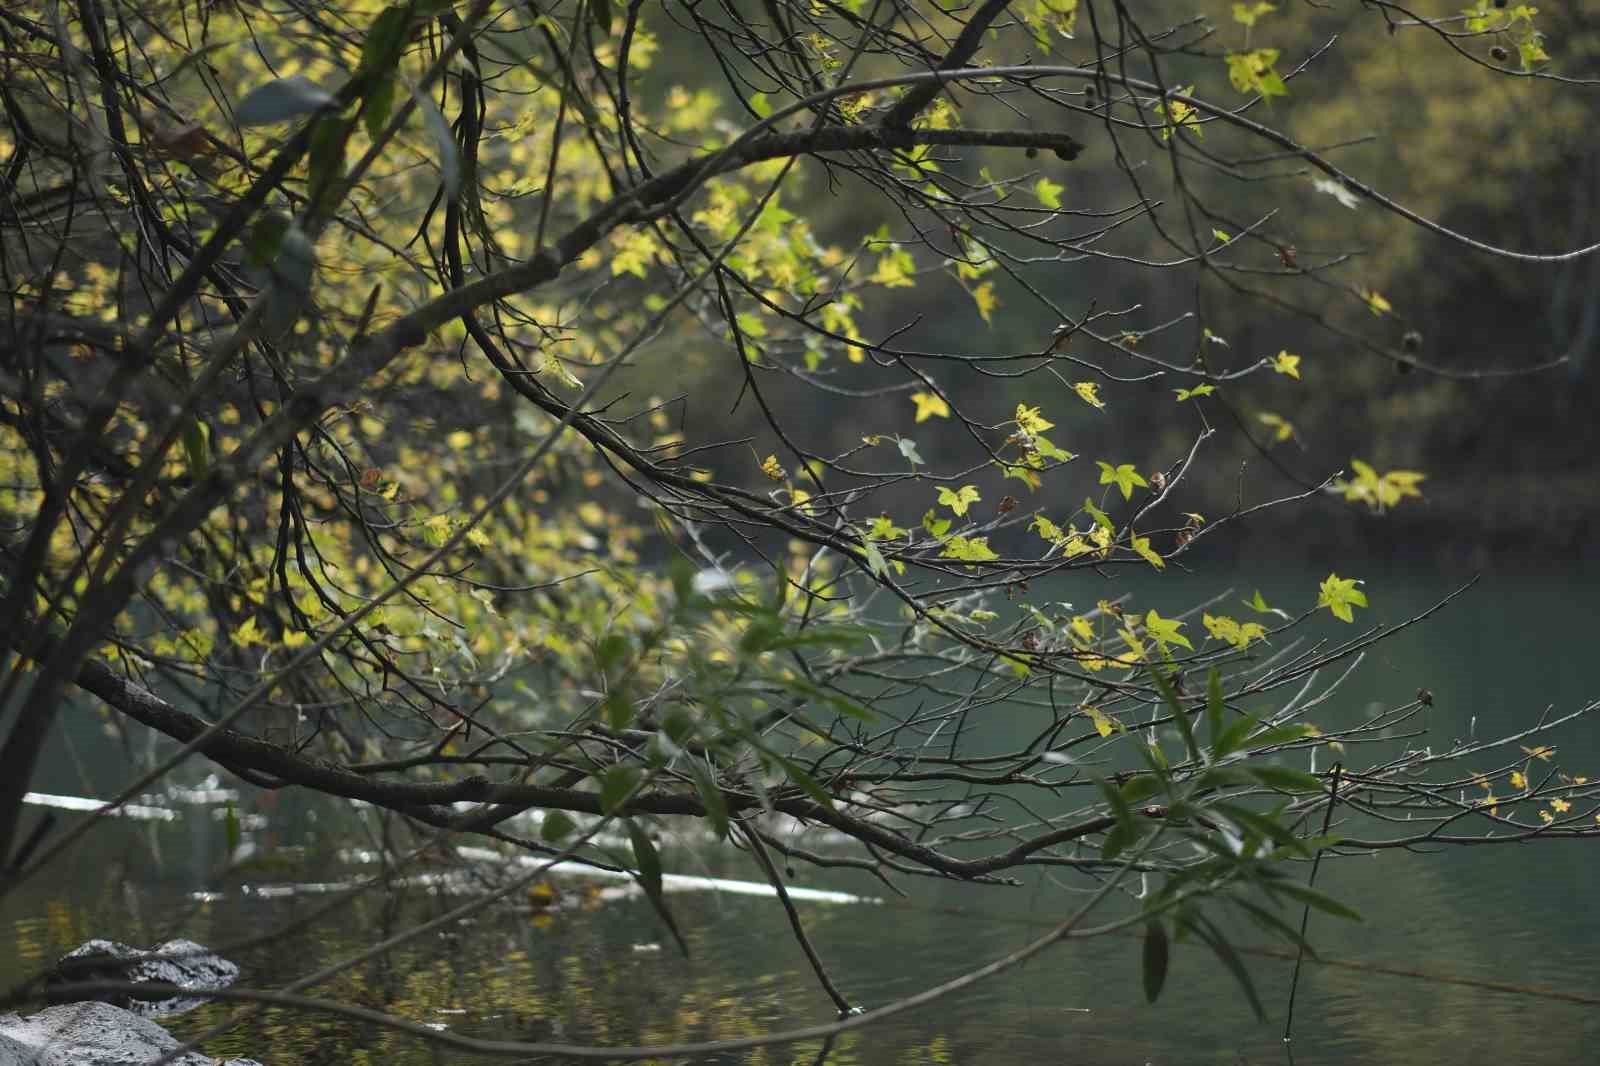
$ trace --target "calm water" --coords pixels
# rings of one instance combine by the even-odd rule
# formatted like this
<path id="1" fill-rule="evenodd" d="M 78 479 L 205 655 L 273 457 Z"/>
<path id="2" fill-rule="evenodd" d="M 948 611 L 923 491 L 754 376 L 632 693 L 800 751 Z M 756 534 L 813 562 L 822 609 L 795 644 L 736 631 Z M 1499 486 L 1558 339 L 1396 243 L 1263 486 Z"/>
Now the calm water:
<path id="1" fill-rule="evenodd" d="M 1600 998 L 1600 921 L 1594 903 L 1600 841 L 1478 847 L 1433 855 L 1392 853 L 1325 862 L 1319 884 L 1365 914 L 1360 926 L 1314 917 L 1310 937 L 1336 966 L 1307 965 L 1296 1002 L 1295 1063 L 1518 1064 L 1593 1062 L 1600 1039 L 1600 1007 L 1470 984 L 1491 982 Z M 693 954 L 679 956 L 643 901 L 585 890 L 572 881 L 559 910 L 503 905 L 330 982 L 319 993 L 473 1035 L 617 1045 L 726 1038 L 830 1020 L 832 1013 L 772 901 L 717 893 L 677 893 L 672 902 Z M 1155 1007 L 1142 1002 L 1136 940 L 1116 938 L 1062 947 L 965 995 L 842 1037 L 827 1062 L 894 1066 L 925 1063 L 1286 1063 L 1281 1037 L 1291 964 L 1268 957 L 1249 960 L 1270 1016 L 1259 1024 L 1217 962 L 1205 950 L 1176 946 L 1165 994 Z M 61 864 L 0 904 L 0 986 L 7 987 L 92 935 L 145 945 L 179 934 L 219 947 L 273 930 L 323 904 L 326 896 L 263 894 L 263 888 L 355 874 L 318 847 L 327 826 L 301 798 L 243 792 L 238 809 L 267 821 L 249 835 L 267 854 L 288 841 L 307 847 L 310 857 L 217 876 L 225 848 L 221 823 L 196 806 L 172 823 L 113 823 Z M 1432 690 L 1436 748 L 1475 725 L 1480 738 L 1532 721 L 1548 703 L 1564 712 L 1600 695 L 1600 658 L 1593 649 L 1597 574 L 1491 575 L 1447 613 L 1379 648 L 1319 721 L 1354 722 L 1370 701 L 1403 702 L 1421 685 Z M 846 995 L 863 1006 L 881 1005 L 1020 946 L 1069 909 L 1078 895 L 1046 881 L 1014 890 L 906 882 L 912 901 L 881 905 L 802 905 L 814 941 Z M 206 1049 L 213 1054 L 252 1054 L 266 1064 L 463 1062 L 472 1058 L 337 1017 L 271 1011 Z M 461 901 L 418 890 L 366 895 L 306 932 L 233 951 L 250 987 L 273 987 Z M 118 755 L 85 712 L 37 790 L 105 795 L 119 783 Z M 1368 568 L 1373 617 L 1397 622 L 1450 591 L 1463 575 Z M 1600 777 L 1600 717 L 1556 738 L 1567 771 Z M 672 854 L 668 865 L 683 872 L 753 877 L 742 860 L 691 849 Z M 1318 573 L 1285 572 L 1262 588 L 1269 601 L 1295 608 L 1314 598 Z M 1137 590 L 1164 613 L 1220 588 L 1179 578 Z M 813 1062 L 815 1044 L 699 1059 L 725 1063 Z M 180 1034 L 197 1031 L 224 1010 L 214 1006 L 166 1023 Z M 842 875 L 824 885 L 878 896 L 874 883 Z M 1064 594 L 1088 603 L 1104 593 L 1091 586 Z"/>

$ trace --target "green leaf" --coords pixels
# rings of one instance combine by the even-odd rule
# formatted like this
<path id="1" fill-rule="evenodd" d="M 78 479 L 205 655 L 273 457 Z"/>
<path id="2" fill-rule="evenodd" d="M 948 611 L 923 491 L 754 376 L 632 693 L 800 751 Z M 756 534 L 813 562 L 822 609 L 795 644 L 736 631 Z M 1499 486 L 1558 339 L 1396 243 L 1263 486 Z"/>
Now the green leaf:
<path id="1" fill-rule="evenodd" d="M 391 76 L 376 79 L 367 91 L 364 97 L 362 116 L 369 138 L 375 140 L 379 137 L 387 122 L 391 112 L 396 84 L 396 79 Z"/>
<path id="2" fill-rule="evenodd" d="M 833 805 L 832 797 L 802 768 L 790 760 L 769 752 L 787 777 L 813 800 L 819 804 L 831 809 Z"/>
<path id="3" fill-rule="evenodd" d="M 1205 709 L 1207 734 L 1211 742 L 1211 751 L 1213 762 L 1224 756 L 1218 749 L 1225 727 L 1225 708 L 1219 670 L 1213 667 L 1208 670 L 1206 707 Z"/>
<path id="4" fill-rule="evenodd" d="M 196 481 L 205 477 L 210 467 L 209 444 L 209 427 L 201 420 L 195 417 L 186 425 L 183 434 L 183 444 L 190 473 Z"/>
<path id="5" fill-rule="evenodd" d="M 1294 793 L 1322 792 L 1322 783 L 1320 779 L 1306 772 L 1286 767 L 1267 765 L 1247 767 L 1246 771 L 1262 784 L 1279 791 Z"/>
<path id="6" fill-rule="evenodd" d="M 613 730 L 620 731 L 629 728 L 634 722 L 636 715 L 636 707 L 626 690 L 620 685 L 608 692 L 605 701 L 605 707 L 607 723 Z"/>
<path id="7" fill-rule="evenodd" d="M 1286 850 L 1305 857 L 1310 857 L 1309 849 L 1290 829 L 1279 820 L 1276 814 L 1264 814 L 1235 803 L 1219 801 L 1213 804 L 1213 809 L 1223 814 L 1241 827 L 1265 840 L 1269 840 Z"/>
<path id="8" fill-rule="evenodd" d="M 612 26 L 613 16 L 610 0 L 590 0 L 589 10 L 596 28 L 603 34 L 609 34 Z"/>
<path id="9" fill-rule="evenodd" d="M 558 810 L 550 810 L 545 813 L 542 822 L 540 832 L 541 838 L 548 843 L 557 843 L 571 833 L 576 827 L 574 820 L 565 812 Z"/>
<path id="10" fill-rule="evenodd" d="M 235 118 L 241 125 L 250 126 L 272 124 L 318 111 L 335 102 L 335 97 L 302 75 L 294 75 L 289 77 L 276 79 L 253 89 L 241 99 L 235 109 Z"/>
<path id="11" fill-rule="evenodd" d="M 1163 787 L 1161 779 L 1155 774 L 1138 774 L 1124 782 L 1120 790 L 1123 800 L 1130 808 L 1145 801 L 1160 792 Z"/>
<path id="12" fill-rule="evenodd" d="M 1149 670 L 1162 700 L 1170 711 L 1184 742 L 1189 757 L 1198 760 L 1201 755 L 1188 715 L 1178 698 L 1169 680 L 1158 666 L 1150 663 Z"/>
<path id="13" fill-rule="evenodd" d="M 632 819 L 625 819 L 635 859 L 639 869 L 637 880 L 657 913 L 671 933 L 685 957 L 689 956 L 689 950 L 676 922 L 666 907 L 662 887 L 662 869 L 658 853 L 646 834 Z"/>
<path id="14" fill-rule="evenodd" d="M 448 201 L 454 201 L 460 196 L 462 181 L 462 170 L 459 150 L 449 124 L 438 107 L 428 95 L 413 91 L 413 96 L 423 117 L 423 123 L 433 141 L 441 173 L 444 195 Z"/>
<path id="15" fill-rule="evenodd" d="M 276 254 L 265 271 L 260 283 L 267 292 L 262 318 L 264 335 L 273 338 L 286 336 L 297 321 L 309 297 L 316 268 L 315 249 L 309 237 L 297 226 L 291 223 L 282 230 L 276 245 Z"/>
<path id="16" fill-rule="evenodd" d="M 620 633 L 609 633 L 597 643 L 595 650 L 596 664 L 601 672 L 609 675 L 617 672 L 626 661 L 630 648 L 628 640 Z"/>
<path id="17" fill-rule="evenodd" d="M 317 200 L 318 207 L 330 206 L 324 198 L 332 191 L 345 169 L 345 158 L 351 124 L 335 114 L 318 119 L 312 129 L 307 155 L 308 189 Z"/>
<path id="18" fill-rule="evenodd" d="M 284 236 L 292 225 L 292 221 L 285 213 L 268 208 L 259 215 L 244 243 L 243 266 L 253 270 L 267 270 L 278 255 Z"/>
<path id="19" fill-rule="evenodd" d="M 1259 613 L 1273 613 L 1283 615 L 1286 617 L 1286 613 L 1271 607 L 1265 601 L 1259 589 L 1256 590 L 1252 599 L 1248 601 L 1243 601 L 1246 606 Z"/>
<path id="20" fill-rule="evenodd" d="M 1281 937 L 1305 952 L 1311 959 L 1318 959 L 1318 954 L 1313 945 L 1296 929 L 1273 912 L 1241 896 L 1229 899 L 1229 902 L 1247 913 L 1256 924 L 1269 932 Z"/>
<path id="21" fill-rule="evenodd" d="M 1115 527 L 1107 514 L 1094 505 L 1091 499 L 1086 498 L 1084 502 L 1084 510 L 1096 524 L 1107 532 L 1115 534 Z"/>
<path id="22" fill-rule="evenodd" d="M 634 792 L 640 779 L 640 772 L 637 768 L 620 765 L 615 765 L 605 770 L 600 776 L 600 792 L 602 808 L 606 814 L 615 814 Z"/>
<path id="23" fill-rule="evenodd" d="M 726 839 L 729 833 L 729 816 L 725 797 L 702 760 L 694 757 L 687 761 L 689 771 L 706 810 L 706 818 L 711 824 L 713 830 L 719 838 Z"/>
<path id="24" fill-rule="evenodd" d="M 398 58 L 409 28 L 411 13 L 410 4 L 392 4 L 377 15 L 368 30 L 363 43 L 361 64 L 359 70 L 363 72 L 391 70 Z"/>
<path id="25" fill-rule="evenodd" d="M 1138 843 L 1155 828 L 1147 822 L 1129 817 L 1128 821 L 1121 821 L 1106 833 L 1101 845 L 1101 857 L 1103 861 L 1111 862 Z"/>
<path id="26" fill-rule="evenodd" d="M 1151 920 L 1146 922 L 1142 956 L 1142 972 L 1144 991 L 1148 1002 L 1153 1003 L 1158 999 L 1167 974 L 1169 958 L 1169 942 L 1164 926 L 1159 920 Z"/>
<path id="27" fill-rule="evenodd" d="M 1265 1020 L 1265 1014 L 1260 1000 L 1248 972 L 1236 952 L 1217 928 L 1200 914 L 1191 912 L 1184 917 L 1188 925 L 1202 941 L 1208 945 L 1229 970 L 1238 982 L 1258 1020 Z"/>
<path id="28" fill-rule="evenodd" d="M 231 800 L 226 804 L 224 822 L 227 851 L 230 858 L 236 854 L 240 846 L 241 834 L 240 823 L 235 805 Z"/>
<path id="29" fill-rule="evenodd" d="M 1276 895 L 1281 894 L 1328 914 L 1348 920 L 1359 922 L 1363 920 L 1360 913 L 1317 890 L 1287 880 L 1275 881 L 1267 882 L 1265 886 L 1270 893 Z"/>
<path id="30" fill-rule="evenodd" d="M 1133 464 L 1121 464 L 1115 467 L 1104 461 L 1097 460 L 1097 465 L 1101 470 L 1099 484 L 1114 484 L 1120 489 L 1125 499 L 1130 499 L 1134 487 L 1148 487 L 1148 483 L 1136 470 Z"/>
<path id="31" fill-rule="evenodd" d="M 1292 743 L 1296 741 L 1319 735 L 1315 727 L 1305 724 L 1295 724 L 1268 728 L 1248 738 L 1247 747 L 1253 751 L 1282 744 Z"/>

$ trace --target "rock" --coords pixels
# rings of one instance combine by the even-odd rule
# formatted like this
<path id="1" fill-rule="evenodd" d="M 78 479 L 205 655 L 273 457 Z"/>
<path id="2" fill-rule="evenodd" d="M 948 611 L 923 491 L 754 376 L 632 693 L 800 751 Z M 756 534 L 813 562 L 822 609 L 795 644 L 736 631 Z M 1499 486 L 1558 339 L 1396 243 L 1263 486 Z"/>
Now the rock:
<path id="1" fill-rule="evenodd" d="M 74 1001 L 96 1000 L 122 1007 L 147 1018 L 184 1012 L 204 1002 L 200 997 L 143 997 L 126 992 L 75 992 L 58 986 L 94 981 L 157 982 L 199 991 L 228 987 L 238 976 L 238 966 L 193 941 L 180 939 L 168 941 L 147 952 L 109 940 L 96 939 L 88 941 L 62 958 L 45 980 L 53 998 Z"/>
<path id="2" fill-rule="evenodd" d="M 179 1046 L 179 1041 L 156 1023 L 114 1005 L 96 1002 L 55 1005 L 26 1018 L 13 1014 L 0 1015 L 0 1066 L 131 1066 L 152 1061 Z M 219 1060 L 193 1051 L 173 1059 L 173 1066 L 219 1066 Z M 231 1059 L 220 1066 L 261 1066 L 253 1060 Z"/>

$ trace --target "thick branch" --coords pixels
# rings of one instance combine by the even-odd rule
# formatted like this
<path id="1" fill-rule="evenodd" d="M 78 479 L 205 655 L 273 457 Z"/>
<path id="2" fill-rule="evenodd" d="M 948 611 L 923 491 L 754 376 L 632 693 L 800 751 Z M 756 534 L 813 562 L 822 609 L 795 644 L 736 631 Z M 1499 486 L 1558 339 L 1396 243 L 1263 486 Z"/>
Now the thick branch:
<path id="1" fill-rule="evenodd" d="M 337 764 L 315 758 L 225 728 L 214 731 L 198 750 L 229 770 L 267 773 L 281 782 L 397 810 L 443 828 L 462 828 L 481 818 L 482 810 L 457 814 L 440 809 L 444 805 L 463 801 L 565 810 L 596 815 L 607 813 L 597 792 L 526 784 L 496 784 L 479 774 L 450 783 L 381 782 Z M 1001 853 L 971 860 L 953 858 L 873 823 L 803 797 L 786 797 L 774 801 L 775 809 L 796 819 L 826 824 L 850 836 L 952 878 L 973 879 L 1016 866 L 1040 850 L 1103 832 L 1116 823 L 1112 816 L 1094 818 L 1037 836 Z M 141 686 L 121 676 L 101 660 L 89 658 L 80 666 L 77 684 L 125 715 L 179 741 L 190 742 L 210 728 L 210 723 L 177 708 Z M 638 794 L 618 813 L 699 817 L 706 813 L 698 794 L 650 793 Z M 726 793 L 728 809 L 734 815 L 761 807 L 757 797 Z M 1150 805 L 1139 812 L 1148 818 L 1165 817 L 1165 808 Z M 48 657 L 53 641 L 46 641 L 38 653 Z"/>
<path id="2" fill-rule="evenodd" d="M 1010 0 L 987 0 L 983 7 L 972 15 L 938 66 L 939 72 L 964 68 L 976 52 L 991 24 L 1009 4 Z M 944 85 L 943 81 L 937 80 L 912 86 L 884 117 L 883 124 L 887 127 L 906 127 L 916 115 L 933 100 Z"/>

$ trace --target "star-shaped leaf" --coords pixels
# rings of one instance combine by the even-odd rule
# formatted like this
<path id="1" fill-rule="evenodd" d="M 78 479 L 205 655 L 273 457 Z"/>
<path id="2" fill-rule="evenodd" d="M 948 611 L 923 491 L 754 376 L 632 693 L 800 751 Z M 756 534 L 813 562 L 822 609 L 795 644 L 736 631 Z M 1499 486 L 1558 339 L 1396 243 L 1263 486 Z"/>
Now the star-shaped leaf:
<path id="1" fill-rule="evenodd" d="M 1113 484 L 1119 487 L 1125 499 L 1130 499 L 1134 487 L 1148 487 L 1148 483 L 1136 470 L 1133 464 L 1122 464 L 1115 467 L 1105 461 L 1096 461 L 1101 471 L 1099 485 Z"/>
<path id="2" fill-rule="evenodd" d="M 1153 608 L 1146 614 L 1145 625 L 1150 636 L 1164 652 L 1169 644 L 1180 646 L 1192 651 L 1193 647 L 1189 639 L 1179 632 L 1184 623 L 1176 619 L 1162 618 Z"/>
<path id="3" fill-rule="evenodd" d="M 949 405 L 942 397 L 937 394 L 919 391 L 910 396 L 916 406 L 915 423 L 921 423 L 931 417 L 949 418 L 951 411 Z"/>
<path id="4" fill-rule="evenodd" d="M 1365 607 L 1369 606 L 1365 593 L 1355 587 L 1362 582 L 1355 579 L 1341 579 L 1335 574 L 1331 574 L 1320 584 L 1317 607 L 1327 607 L 1335 617 L 1347 623 L 1353 622 L 1353 606 Z"/>
<path id="5" fill-rule="evenodd" d="M 952 490 L 946 487 L 941 487 L 938 491 L 938 503 L 947 506 L 958 516 L 964 516 L 972 503 L 977 502 L 981 499 L 978 489 L 974 485 L 967 484 L 956 490 Z"/>

